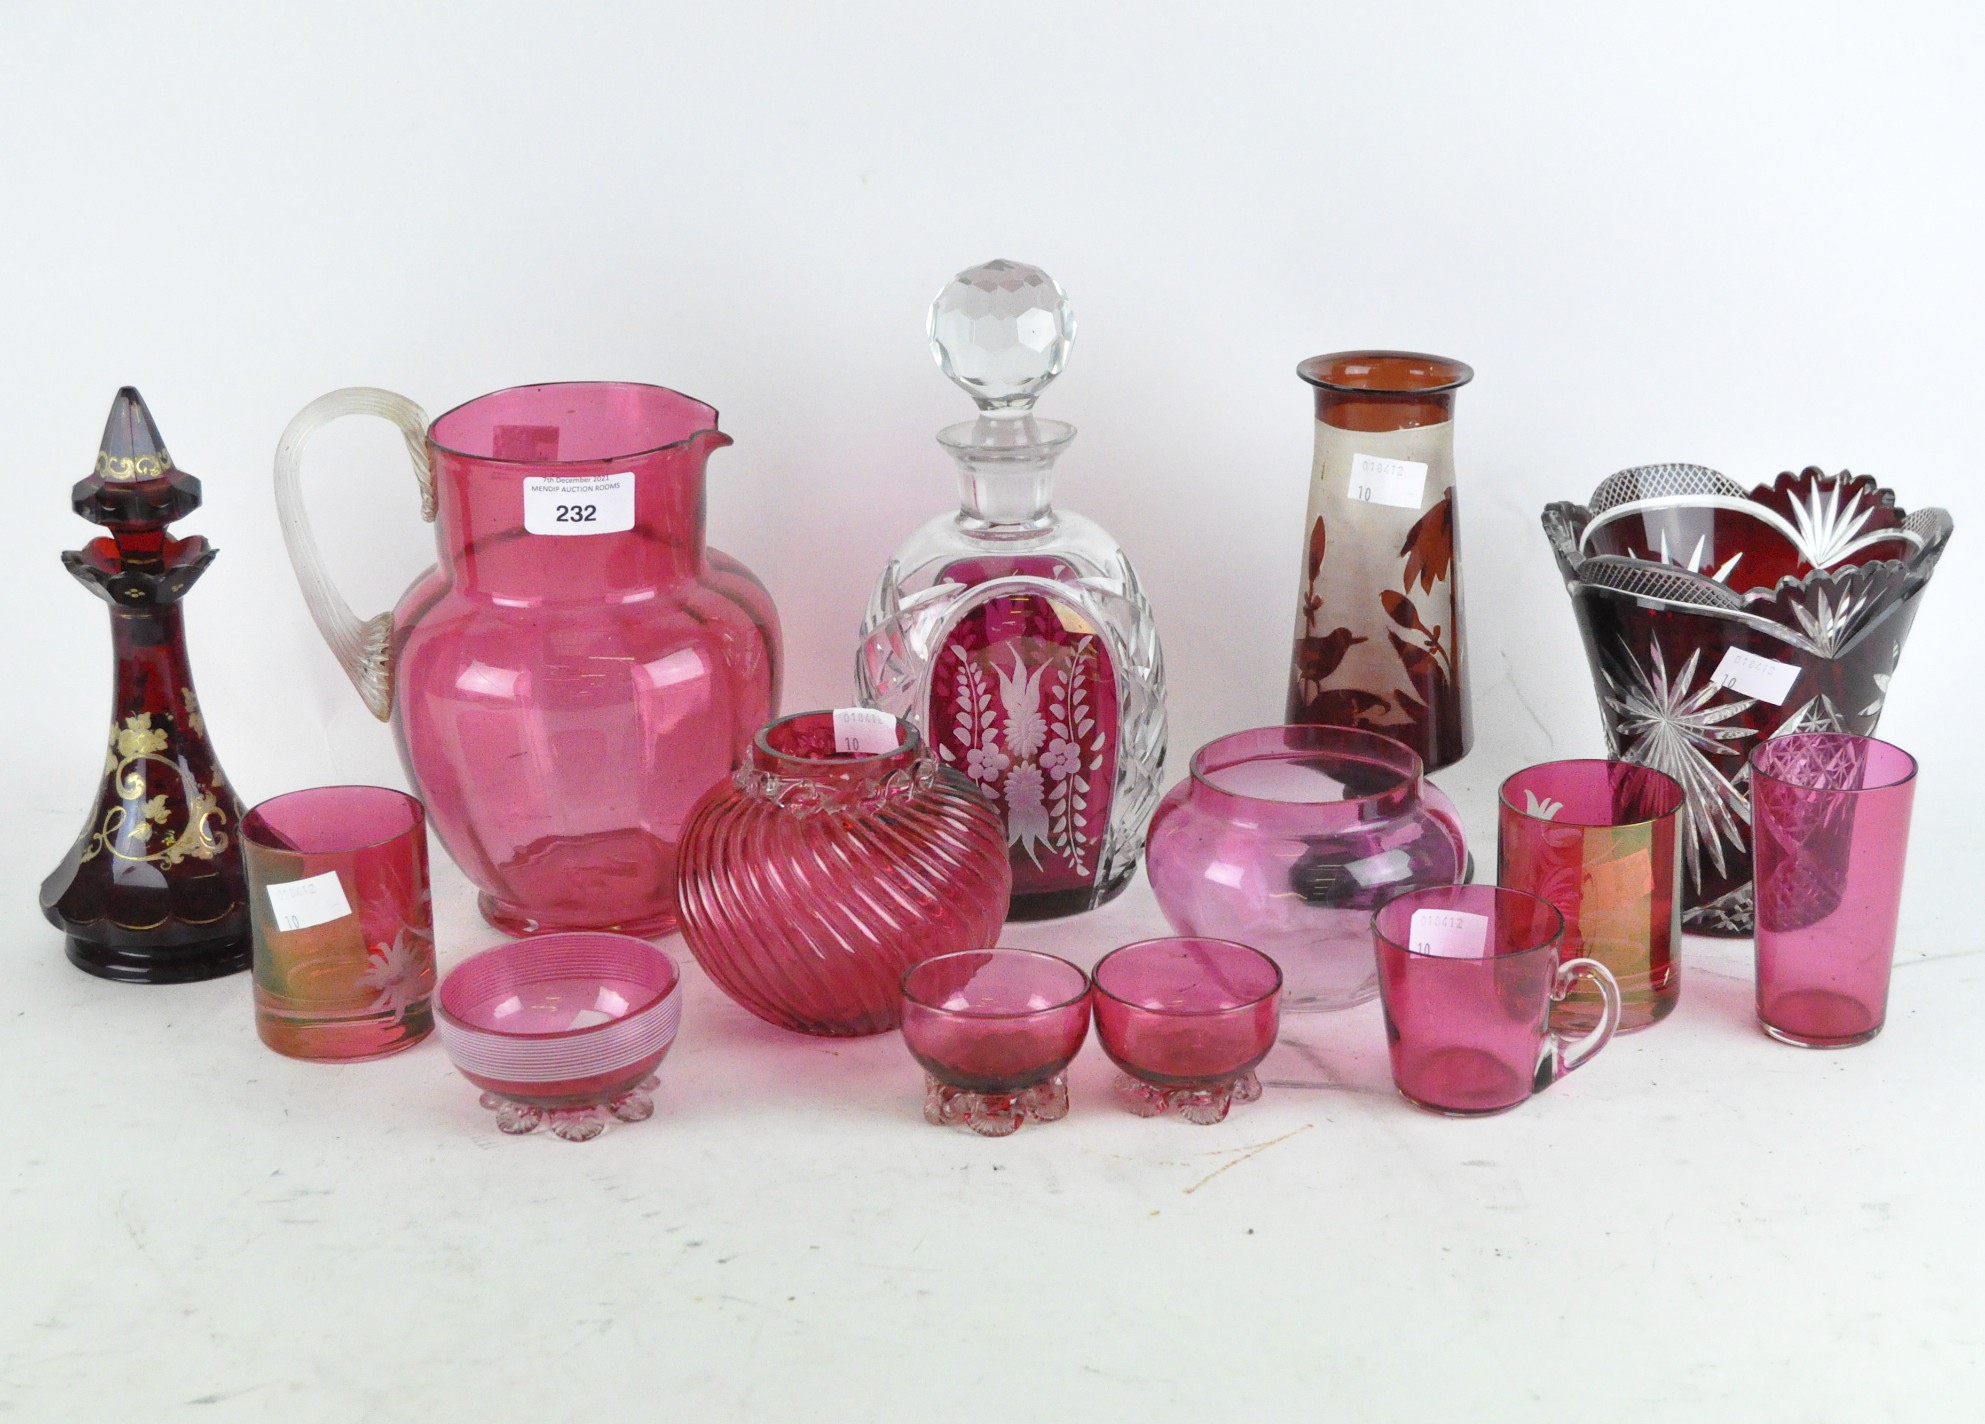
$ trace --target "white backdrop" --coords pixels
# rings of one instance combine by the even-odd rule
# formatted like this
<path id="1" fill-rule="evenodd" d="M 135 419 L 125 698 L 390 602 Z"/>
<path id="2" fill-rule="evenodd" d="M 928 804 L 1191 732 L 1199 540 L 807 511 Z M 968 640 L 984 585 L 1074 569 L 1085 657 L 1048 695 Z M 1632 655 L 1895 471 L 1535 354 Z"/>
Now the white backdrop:
<path id="1" fill-rule="evenodd" d="M 1115 531 L 1142 568 L 1169 656 L 1174 780 L 1193 747 L 1224 731 L 1280 718 L 1312 431 L 1301 357 L 1360 344 L 1432 350 L 1472 363 L 1457 438 L 1477 746 L 1444 780 L 1489 848 L 1493 784 L 1522 763 L 1602 746 L 1585 660 L 1537 515 L 1629 463 L 1701 461 L 1749 483 L 1811 463 L 1879 474 L 1909 506 L 1946 505 L 1958 530 L 1906 648 L 1882 730 L 1922 759 L 1904 957 L 1977 951 L 1982 932 L 1962 893 L 1980 845 L 1977 363 L 1985 317 L 1982 11 L 1967 4 L 1424 5 L 402 4 L 13 6 L 0 16 L 0 386 L 14 605 L 0 734 L 12 751 L 6 899 L 14 956 L 58 956 L 58 937 L 29 912 L 35 884 L 74 835 L 98 772 L 109 679 L 104 611 L 56 562 L 93 531 L 66 512 L 118 385 L 137 384 L 209 504 L 187 524 L 222 551 L 188 605 L 192 658 L 217 749 L 245 801 L 315 782 L 400 778 L 388 733 L 366 715 L 310 626 L 278 540 L 269 477 L 275 439 L 297 407 L 334 386 L 382 384 L 436 412 L 506 384 L 591 377 L 661 382 L 713 403 L 738 444 L 711 462 L 711 538 L 762 575 L 785 618 L 788 709 L 845 701 L 863 601 L 888 551 L 955 492 L 935 428 L 971 413 L 924 346 L 924 305 L 953 271 L 997 255 L 1042 264 L 1069 289 L 1081 327 L 1070 366 L 1040 408 L 1082 432 L 1061 464 L 1060 499 Z M 386 607 L 433 552 L 391 431 L 347 421 L 314 442 L 310 495 L 324 545 L 361 615 Z"/>
<path id="2" fill-rule="evenodd" d="M 1949 826 L 1978 786 L 1959 709 L 1977 686 L 1962 619 L 1984 589 L 1969 551 L 1978 455 L 1970 410 L 1980 321 L 1985 109 L 1968 66 L 1985 29 L 1970 8 L 1445 6 L 1011 7 L 516 5 L 216 8 L 197 20 L 156 5 L 17 11 L 0 35 L 8 278 L 0 372 L 20 595 L 11 738 L 35 747 L 17 803 L 56 816 L 35 865 L 57 858 L 92 785 L 107 694 L 102 607 L 71 584 L 53 556 L 91 532 L 65 511 L 118 385 L 137 384 L 209 503 L 193 521 L 222 551 L 189 607 L 195 669 L 223 762 L 246 800 L 320 781 L 398 777 L 389 737 L 366 716 L 310 627 L 276 536 L 268 467 L 278 432 L 303 402 L 341 384 L 384 384 L 438 412 L 482 392 L 539 379 L 622 378 L 666 383 L 715 404 L 737 445 L 711 462 L 711 538 L 760 572 L 788 631 L 788 708 L 848 699 L 856 624 L 881 562 L 909 528 L 954 499 L 952 467 L 930 436 L 971 409 L 926 353 L 923 306 L 951 272 L 997 254 L 1045 265 L 1072 293 L 1080 327 L 1074 358 L 1041 407 L 1082 432 L 1062 463 L 1061 500 L 1112 528 L 1141 565 L 1169 652 L 1174 770 L 1211 735 L 1281 716 L 1312 427 L 1298 359 L 1358 344 L 1434 350 L 1474 364 L 1456 418 L 1478 746 L 1450 780 L 1465 801 L 1526 760 L 1599 750 L 1599 722 L 1573 620 L 1536 517 L 1628 463 L 1697 460 L 1749 483 L 1810 463 L 1877 473 L 1911 506 L 1950 507 L 1959 533 L 1912 635 L 1883 728 L 1925 761 L 1919 816 Z M 387 606 L 433 551 L 391 432 L 346 421 L 313 445 L 311 498 L 330 557 L 361 614 Z"/>

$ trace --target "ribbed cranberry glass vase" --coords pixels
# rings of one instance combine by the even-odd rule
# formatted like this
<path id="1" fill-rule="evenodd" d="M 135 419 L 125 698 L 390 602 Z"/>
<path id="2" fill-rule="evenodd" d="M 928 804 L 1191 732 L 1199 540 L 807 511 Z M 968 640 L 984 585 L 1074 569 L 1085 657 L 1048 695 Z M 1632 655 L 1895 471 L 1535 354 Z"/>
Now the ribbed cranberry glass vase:
<path id="1" fill-rule="evenodd" d="M 803 713 L 773 722 L 758 733 L 744 767 L 700 802 L 688 822 L 681 853 L 678 895 L 681 928 L 696 959 L 722 991 L 761 1019 L 800 1032 L 840 1036 L 873 1034 L 897 1027 L 901 1011 L 900 982 L 907 968 L 935 955 L 996 944 L 1013 882 L 1000 813 L 965 776 L 937 765 L 911 723 L 870 710 Z"/>

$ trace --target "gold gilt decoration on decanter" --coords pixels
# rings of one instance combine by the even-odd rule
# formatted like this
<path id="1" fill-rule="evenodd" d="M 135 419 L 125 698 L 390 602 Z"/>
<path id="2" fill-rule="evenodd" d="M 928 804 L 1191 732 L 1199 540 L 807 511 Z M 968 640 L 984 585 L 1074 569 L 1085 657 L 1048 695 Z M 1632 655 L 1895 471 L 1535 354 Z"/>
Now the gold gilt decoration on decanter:
<path id="1" fill-rule="evenodd" d="M 185 823 L 176 831 L 167 824 L 171 818 L 168 795 L 150 793 L 146 763 L 158 763 L 183 780 L 182 768 L 167 753 L 171 744 L 168 732 L 152 725 L 152 713 L 127 716 L 121 727 L 113 723 L 105 773 L 114 780 L 122 802 L 108 809 L 81 858 L 85 862 L 105 852 L 122 861 L 176 865 L 187 859 L 210 860 L 230 843 L 222 827 L 228 819 L 215 794 L 195 784 L 189 792 Z"/>

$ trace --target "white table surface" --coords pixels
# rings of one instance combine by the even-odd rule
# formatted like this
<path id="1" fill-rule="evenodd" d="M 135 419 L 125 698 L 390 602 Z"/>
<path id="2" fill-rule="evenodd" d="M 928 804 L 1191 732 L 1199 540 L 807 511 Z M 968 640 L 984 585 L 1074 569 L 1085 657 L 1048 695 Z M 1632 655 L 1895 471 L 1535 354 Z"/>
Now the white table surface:
<path id="1" fill-rule="evenodd" d="M 80 975 L 17 894 L 7 905 L 15 951 L 0 1066 L 14 1086 L 6 1146 L 0 1415 L 23 1418 L 581 1419 L 618 1407 L 681 1420 L 1458 1419 L 1886 1420 L 1966 1417 L 1981 1385 L 1981 1136 L 1973 1091 L 1985 1077 L 1977 954 L 1929 958 L 1906 946 L 1884 1035 L 1851 1052 L 1803 1052 L 1767 1041 L 1752 1022 L 1748 942 L 1689 941 L 1681 1008 L 1514 1113 L 1456 1122 L 1414 1111 L 1390 1089 L 1378 1006 L 1287 1018 L 1259 1101 L 1212 1128 L 1134 1117 L 1116 1104 L 1094 1039 L 1071 1070 L 1071 1117 L 992 1142 L 921 1121 L 921 1076 L 896 1037 L 816 1041 L 765 1026 L 721 997 L 688 959 L 685 1026 L 662 1070 L 655 1117 L 585 1144 L 502 1136 L 434 1039 L 382 1062 L 333 1068 L 282 1060 L 255 1038 L 246 976 L 186 987 L 129 988 Z M 1081 959 L 1164 928 L 1142 878 L 1119 902 L 1084 918 L 1009 929 L 1004 940 Z M 452 864 L 435 857 L 443 966 L 490 941 Z"/>

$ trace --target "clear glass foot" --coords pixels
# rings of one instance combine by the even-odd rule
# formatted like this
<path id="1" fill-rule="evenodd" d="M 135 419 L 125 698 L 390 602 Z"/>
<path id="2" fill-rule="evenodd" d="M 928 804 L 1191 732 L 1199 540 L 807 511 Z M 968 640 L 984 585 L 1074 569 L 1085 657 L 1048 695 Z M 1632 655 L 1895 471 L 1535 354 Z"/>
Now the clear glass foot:
<path id="1" fill-rule="evenodd" d="M 1065 1074 L 1061 1073 L 1014 1094 L 983 1094 L 949 1086 L 927 1075 L 925 1119 L 933 1125 L 960 1127 L 987 1137 L 1003 1137 L 1016 1131 L 1026 1119 L 1048 1123 L 1065 1117 L 1070 1108 Z"/>
<path id="2" fill-rule="evenodd" d="M 1161 1086 L 1120 1073 L 1116 1080 L 1116 1092 L 1128 1108 L 1139 1116 L 1152 1117 L 1169 1114 L 1195 1124 L 1210 1125 L 1224 1121 L 1232 1105 L 1254 1102 L 1262 1096 L 1262 1089 L 1255 1073 L 1250 1070 L 1228 1080 L 1191 1086 Z"/>
<path id="3" fill-rule="evenodd" d="M 481 1094 L 480 1105 L 495 1112 L 498 1129 L 507 1135 L 526 1135 L 545 1127 L 564 1141 L 584 1142 L 600 1136 L 611 1122 L 635 1123 L 649 1119 L 655 1110 L 650 1092 L 658 1086 L 658 1079 L 652 1074 L 628 1091 L 608 1101 L 578 1107 L 550 1108 L 521 1103 L 488 1091 Z"/>

